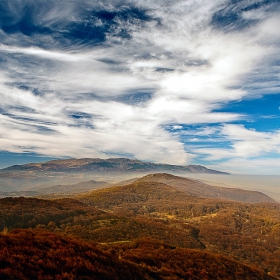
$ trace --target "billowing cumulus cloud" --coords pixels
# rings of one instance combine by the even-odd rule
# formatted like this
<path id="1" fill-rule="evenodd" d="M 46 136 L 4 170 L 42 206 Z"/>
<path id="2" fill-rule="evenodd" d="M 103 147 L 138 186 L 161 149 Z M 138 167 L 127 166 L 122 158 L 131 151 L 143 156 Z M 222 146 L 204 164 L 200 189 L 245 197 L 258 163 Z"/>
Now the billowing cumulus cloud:
<path id="1" fill-rule="evenodd" d="M 0 91 L 1 99 L 0 150 L 12 152 L 33 152 L 41 155 L 63 157 L 93 157 L 124 156 L 153 161 L 177 164 L 198 163 L 208 160 L 214 161 L 263 156 L 273 153 L 279 154 L 279 132 L 275 124 L 266 132 L 249 109 L 231 110 L 229 105 L 234 102 L 259 98 L 268 94 L 279 96 L 279 75 L 280 34 L 278 30 L 280 9 L 279 1 L 241 1 L 237 3 L 223 0 L 204 1 L 181 0 L 174 3 L 167 1 L 47 1 L 19 1 L 2 1 L 0 19 Z M 245 127 L 254 120 L 256 127 Z M 215 143 L 225 143 L 218 147 Z"/>

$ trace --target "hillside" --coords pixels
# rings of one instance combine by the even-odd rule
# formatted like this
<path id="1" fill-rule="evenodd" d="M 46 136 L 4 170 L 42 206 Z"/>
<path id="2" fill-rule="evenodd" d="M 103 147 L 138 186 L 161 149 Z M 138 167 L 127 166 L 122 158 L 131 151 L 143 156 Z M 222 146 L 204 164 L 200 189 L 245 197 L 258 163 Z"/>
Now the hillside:
<path id="1" fill-rule="evenodd" d="M 116 213 L 106 212 L 72 199 L 61 199 L 53 201 L 33 198 L 22 198 L 10 198 L 0 199 L 0 232 L 6 229 L 9 231 L 15 228 L 39 228 L 71 236 L 82 238 L 88 241 L 93 240 L 96 242 L 112 242 L 126 240 L 132 240 L 137 238 L 148 237 L 154 238 L 175 246 L 201 249 L 205 247 L 197 238 L 197 228 L 180 223 L 174 228 L 174 222 L 169 223 L 158 219 L 148 218 L 144 218 L 140 216 L 134 217 L 127 215 L 120 215 Z"/>
<path id="2" fill-rule="evenodd" d="M 164 173 L 158 173 L 156 174 L 151 174 L 138 179 L 133 180 L 133 182 L 126 185 L 117 186 L 99 190 L 93 192 L 82 196 L 77 196 L 85 202 L 97 203 L 102 208 L 109 204 L 112 205 L 118 205 L 125 202 L 129 204 L 142 201 L 166 199 L 178 202 L 192 199 L 195 197 L 200 198 L 216 198 L 226 200 L 231 200 L 240 202 L 255 203 L 265 202 L 274 203 L 278 203 L 271 198 L 261 192 L 241 190 L 241 189 L 226 188 L 211 186 L 196 180 L 180 177 Z M 103 201 L 104 205 L 100 202 Z"/>
<path id="3" fill-rule="evenodd" d="M 87 194 L 79 195 L 75 197 L 84 202 L 92 205 L 96 205 L 103 209 L 117 205 L 123 204 L 132 205 L 135 203 L 141 203 L 157 201 L 164 200 L 173 201 L 181 201 L 194 200 L 195 198 L 175 188 L 163 183 L 153 182 L 143 182 L 140 180 L 133 183 L 127 185 L 121 186 L 112 187 L 104 189 L 94 191 Z"/>
<path id="4" fill-rule="evenodd" d="M 194 248 L 213 253 L 217 253 L 269 272 L 275 276 L 280 276 L 279 264 L 280 260 L 279 242 L 280 230 L 280 204 L 263 203 L 259 204 L 249 204 L 213 199 L 206 199 L 190 196 L 171 187 L 163 184 L 155 183 L 150 192 L 142 188 L 149 188 L 150 183 L 139 183 L 131 189 L 126 185 L 122 194 L 118 188 L 111 188 L 103 190 L 97 190 L 86 196 L 88 205 L 72 199 L 63 199 L 52 201 L 33 198 L 8 198 L 0 199 L 0 230 L 7 232 L 15 228 L 33 228 L 42 229 L 69 236 L 81 238 L 88 241 L 110 244 L 116 242 L 124 243 L 131 242 L 139 238 L 144 238 L 148 237 L 160 240 L 172 246 L 184 248 Z M 94 199 L 94 193 L 99 195 Z M 110 189 L 114 190 L 110 195 Z"/>
<path id="5" fill-rule="evenodd" d="M 181 179 L 167 174 L 159 174 L 141 178 L 127 185 L 95 190 L 90 193 L 71 195 L 77 199 L 44 200 L 33 198 L 6 198 L 0 199 L 0 231 L 8 232 L 15 228 L 25 228 L 42 229 L 65 235 L 96 242 L 110 247 L 116 244 L 128 244 L 140 238 L 151 238 L 159 240 L 173 247 L 198 249 L 204 252 L 217 253 L 243 263 L 252 267 L 257 267 L 275 276 L 280 277 L 280 238 L 280 204 L 264 202 L 260 203 L 247 203 L 230 200 L 194 196 L 187 193 L 184 188 L 175 186 Z M 191 185 L 190 189 L 195 189 L 196 181 L 190 181 Z M 174 183 L 174 187 L 167 185 L 168 179 L 170 184 Z M 164 179 L 165 183 L 155 182 Z M 155 178 L 152 182 L 150 177 Z"/>
<path id="6" fill-rule="evenodd" d="M 45 231 L 15 230 L 7 235 L 0 234 L 0 275 L 1 279 L 23 280 L 28 279 L 118 279 L 126 280 L 137 279 L 200 279 L 271 280 L 276 279 L 258 270 L 220 256 L 194 250 L 184 249 L 173 249 L 169 246 L 159 242 L 151 240 L 142 240 L 134 242 L 131 246 L 117 247 L 105 250 L 102 247 L 76 240 L 63 237 Z"/>
<path id="7" fill-rule="evenodd" d="M 158 173 L 156 174 L 152 174 L 142 177 L 135 182 L 154 182 L 163 183 L 185 192 L 191 195 L 208 198 L 214 198 L 234 200 L 235 201 L 252 203 L 267 202 L 278 203 L 268 196 L 260 192 L 243 190 L 235 188 L 228 188 L 211 186 L 197 180 L 180 177 L 169 174 L 163 173 Z"/>
<path id="8" fill-rule="evenodd" d="M 191 226 L 197 229 L 197 238 L 205 246 L 207 251 L 212 252 L 219 253 L 243 262 L 250 265 L 256 265 L 267 271 L 273 271 L 274 274 L 280 276 L 280 269 L 278 265 L 280 261 L 280 253 L 279 249 L 280 243 L 279 237 L 280 233 L 280 207 L 279 203 L 244 203 L 227 200 L 208 198 L 203 198 L 190 195 L 174 187 L 158 182 L 150 182 L 147 177 L 125 186 L 114 187 L 101 190 L 97 190 L 76 198 L 90 205 L 115 213 L 137 217 L 142 216 L 149 218 L 159 219 L 172 224 L 177 228 L 183 229 L 185 225 Z M 164 175 L 165 179 L 171 177 Z"/>

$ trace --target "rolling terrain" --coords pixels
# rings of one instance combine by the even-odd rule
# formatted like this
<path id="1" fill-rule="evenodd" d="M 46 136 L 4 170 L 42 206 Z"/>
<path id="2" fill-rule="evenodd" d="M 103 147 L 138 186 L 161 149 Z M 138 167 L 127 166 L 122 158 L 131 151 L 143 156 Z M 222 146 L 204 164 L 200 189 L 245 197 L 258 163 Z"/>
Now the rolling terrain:
<path id="1" fill-rule="evenodd" d="M 192 179 L 180 177 L 165 173 L 148 174 L 141 178 L 135 178 L 123 181 L 113 185 L 106 182 L 98 182 L 93 180 L 70 185 L 61 185 L 44 188 L 39 190 L 41 192 L 36 195 L 42 198 L 52 198 L 47 194 L 53 194 L 53 197 L 63 197 L 63 193 L 67 198 L 71 194 L 82 192 L 107 188 L 111 186 L 122 186 L 137 183 L 149 183 L 147 184 L 161 183 L 175 188 L 189 195 L 208 198 L 215 198 L 253 203 L 260 202 L 269 202 L 276 203 L 276 201 L 261 192 L 243 190 L 236 188 L 227 188 L 211 186 L 200 181 Z M 164 189 L 158 189 L 158 192 L 163 191 Z M 112 189 L 108 190 L 111 192 Z M 103 193 L 102 189 L 101 193 Z"/>
<path id="2" fill-rule="evenodd" d="M 203 253 L 204 259 L 214 253 L 230 259 L 232 263 L 239 262 L 248 267 L 253 271 L 261 270 L 271 276 L 280 277 L 280 270 L 279 266 L 280 258 L 280 203 L 266 202 L 239 202 L 228 199 L 194 195 L 190 193 L 199 182 L 166 174 L 151 174 L 126 185 L 109 187 L 84 194 L 72 195 L 72 199 L 45 200 L 36 198 L 6 198 L 0 199 L 0 231 L 7 233 L 17 228 L 48 231 L 57 234 L 89 242 L 94 242 L 99 244 L 103 250 L 118 252 L 123 259 L 127 257 L 130 261 L 144 264 L 153 271 L 154 279 L 163 279 L 168 276 L 161 275 L 163 267 L 168 266 L 170 261 L 165 255 L 158 260 L 152 257 L 160 253 L 157 247 L 151 251 L 153 245 L 149 244 L 149 250 L 143 251 L 138 251 L 140 245 L 131 245 L 138 242 L 139 238 L 153 238 L 152 244 L 163 243 L 177 250 L 194 249 L 199 250 L 199 254 Z M 239 279 L 246 279 L 238 276 L 239 265 L 231 268 L 232 274 Z M 199 185 L 199 191 L 204 186 L 206 194 L 210 195 L 206 185 Z M 210 268 L 205 263 L 200 265 L 212 275 L 208 270 Z M 180 260 L 180 264 L 185 267 L 187 261 Z M 184 273 L 188 272 L 190 268 L 185 268 Z M 219 279 L 211 276 L 207 279 Z M 183 179 L 185 183 L 177 184 Z M 256 193 L 252 192 L 253 200 Z M 259 279 L 273 279 L 271 278 L 255 278 Z M 134 256 L 139 253 L 141 257 Z"/>
<path id="3" fill-rule="evenodd" d="M 143 216 L 149 218 L 161 219 L 167 223 L 171 223 L 178 228 L 183 228 L 185 224 L 196 228 L 197 236 L 198 240 L 205 246 L 205 250 L 212 252 L 219 253 L 240 261 L 244 263 L 261 267 L 266 271 L 271 271 L 280 277 L 279 263 L 280 259 L 280 253 L 279 249 L 280 245 L 280 205 L 264 195 L 265 201 L 256 203 L 262 194 L 252 192 L 252 203 L 247 203 L 221 199 L 200 197 L 191 195 L 186 192 L 182 191 L 186 186 L 180 188 L 168 185 L 160 182 L 150 181 L 150 177 L 155 177 L 161 180 L 163 175 L 166 184 L 169 179 L 174 183 L 177 179 L 172 176 L 164 174 L 157 174 L 145 177 L 125 186 L 115 187 L 94 191 L 88 194 L 76 197 L 87 204 L 116 213 L 134 216 Z M 238 191 L 238 199 L 242 193 Z M 193 180 L 189 182 L 193 185 Z"/>
<path id="4" fill-rule="evenodd" d="M 52 201 L 33 198 L 21 198 L 5 198 L 0 200 L 1 213 L 0 220 L 0 232 L 5 229 L 10 230 L 14 228 L 38 228 L 52 231 L 57 233 L 61 233 L 90 241 L 101 242 L 113 242 L 145 237 L 151 237 L 176 246 L 201 249 L 205 247 L 197 238 L 197 228 L 191 226 L 185 225 L 181 228 L 174 227 L 174 223 L 168 223 L 159 219 L 149 219 L 141 216 L 121 215 L 111 211 L 101 210 L 96 207 L 89 206 L 79 201 L 71 199 L 61 199 Z"/>
<path id="5" fill-rule="evenodd" d="M 227 199 L 242 202 L 256 203 L 259 202 L 270 202 L 275 203 L 276 201 L 264 194 L 260 192 L 254 191 L 249 191 L 243 190 L 236 188 L 231 188 L 219 187 L 211 186 L 200 181 L 192 179 L 175 176 L 170 174 L 162 173 L 156 174 L 151 174 L 137 180 L 137 182 L 154 182 L 163 183 L 185 192 L 190 195 L 208 198 L 214 198 Z"/>
<path id="6" fill-rule="evenodd" d="M 74 239 L 53 234 L 49 232 L 38 230 L 14 230 L 7 235 L 0 234 L 0 248 L 1 252 L 0 259 L 0 275 L 1 279 L 25 280 L 26 279 L 95 279 L 120 279 L 124 280 L 139 279 L 199 279 L 270 280 L 277 279 L 257 269 L 252 268 L 237 262 L 221 256 L 195 250 L 177 248 L 173 248 L 161 242 L 150 240 L 137 240 L 127 246 L 109 248 L 98 246 Z"/>

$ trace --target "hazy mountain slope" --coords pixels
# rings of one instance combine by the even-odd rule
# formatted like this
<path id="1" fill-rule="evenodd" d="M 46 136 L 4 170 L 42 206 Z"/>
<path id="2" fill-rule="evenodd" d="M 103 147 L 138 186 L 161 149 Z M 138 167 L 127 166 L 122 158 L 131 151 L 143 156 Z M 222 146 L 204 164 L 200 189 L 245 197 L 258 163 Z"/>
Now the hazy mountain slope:
<path id="1" fill-rule="evenodd" d="M 23 172 L 95 172 L 99 173 L 114 172 L 146 172 L 167 170 L 172 171 L 181 172 L 204 173 L 222 174 L 226 174 L 226 173 L 214 170 L 208 169 L 205 167 L 198 165 L 181 166 L 164 164 L 160 164 L 145 162 L 123 158 L 100 159 L 96 158 L 86 158 L 84 159 L 74 159 L 56 160 L 40 163 L 33 163 L 21 165 L 16 165 L 5 168 L 0 170 L 0 173 Z"/>
<path id="2" fill-rule="evenodd" d="M 89 180 L 91 181 L 81 182 L 76 184 L 62 185 L 57 185 L 40 189 L 39 191 L 42 195 L 43 194 L 62 193 L 67 194 L 83 192 L 95 189 L 103 188 L 108 187 L 112 184 L 110 184 L 104 181 L 99 181 Z"/>
<path id="3" fill-rule="evenodd" d="M 136 178 L 131 178 L 126 180 L 120 181 L 114 184 L 114 186 L 121 186 L 130 184 L 140 179 L 142 177 L 134 177 Z"/>
<path id="4" fill-rule="evenodd" d="M 132 248 L 127 247 L 105 251 L 102 247 L 98 248 L 94 245 L 63 237 L 45 231 L 15 230 L 7 235 L 0 235 L 0 275 L 1 279 L 23 280 L 28 279 L 114 279 L 130 280 L 135 279 L 227 279 L 242 280 L 246 279 L 255 280 L 270 280 L 276 279 L 258 270 L 220 256 L 194 250 L 182 249 L 173 249 L 162 243 L 150 241 L 137 243 L 132 244 Z"/>
<path id="5" fill-rule="evenodd" d="M 122 205 L 126 205 L 123 207 L 133 208 L 133 205 L 141 206 L 147 203 L 150 204 L 156 203 L 164 201 L 179 202 L 183 201 L 184 202 L 196 201 L 201 199 L 188 195 L 188 194 L 168 185 L 162 183 L 156 182 L 146 182 L 138 181 L 131 184 L 126 185 L 122 186 L 118 186 L 94 191 L 87 194 L 77 195 L 76 198 L 90 205 L 96 206 L 102 209 L 108 209 L 112 210 L 117 211 Z M 116 206 L 118 209 L 115 209 Z"/>
<path id="6" fill-rule="evenodd" d="M 227 188 L 211 186 L 197 180 L 180 177 L 169 174 L 163 173 L 159 173 L 157 174 L 151 174 L 137 180 L 136 182 L 154 182 L 163 183 L 176 188 L 189 194 L 201 197 L 210 198 L 228 199 L 241 202 L 257 203 L 260 202 L 267 202 L 278 203 L 268 196 L 260 192 L 243 190 L 235 188 Z"/>
<path id="7" fill-rule="evenodd" d="M 10 191 L 4 192 L 0 191 L 0 198 L 9 197 L 17 197 L 21 196 L 30 197 L 39 195 L 41 193 L 34 191 Z"/>
<path id="8" fill-rule="evenodd" d="M 148 174 L 154 172 L 167 172 L 184 174 L 186 173 L 201 172 L 219 174 L 228 174 L 217 171 L 208 169 L 202 166 L 190 165 L 192 166 L 180 166 L 164 164 L 158 164 L 122 158 L 103 159 L 93 158 L 87 158 L 83 159 L 73 159 L 57 160 L 39 163 L 32 163 L 28 164 L 11 166 L 0 170 L 0 191 L 11 191 L 27 190 L 40 192 L 40 189 L 57 185 L 69 185 L 91 180 L 100 181 L 106 181 L 112 183 Z"/>

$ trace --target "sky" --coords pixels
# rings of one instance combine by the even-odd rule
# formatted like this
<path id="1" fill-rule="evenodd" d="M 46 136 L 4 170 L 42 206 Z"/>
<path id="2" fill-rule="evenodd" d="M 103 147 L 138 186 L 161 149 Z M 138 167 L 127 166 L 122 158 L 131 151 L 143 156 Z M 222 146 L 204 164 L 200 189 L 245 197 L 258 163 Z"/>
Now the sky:
<path id="1" fill-rule="evenodd" d="M 211 168 L 238 174 L 257 174 L 280 175 L 280 0 L 179 0 L 175 1 L 165 0 L 113 0 L 96 1 L 92 0 L 1 0 L 0 5 L 0 167 L 59 158 L 76 158 L 93 157 L 103 158 L 120 157 L 133 158 L 145 161 L 180 165 L 199 164 Z"/>

